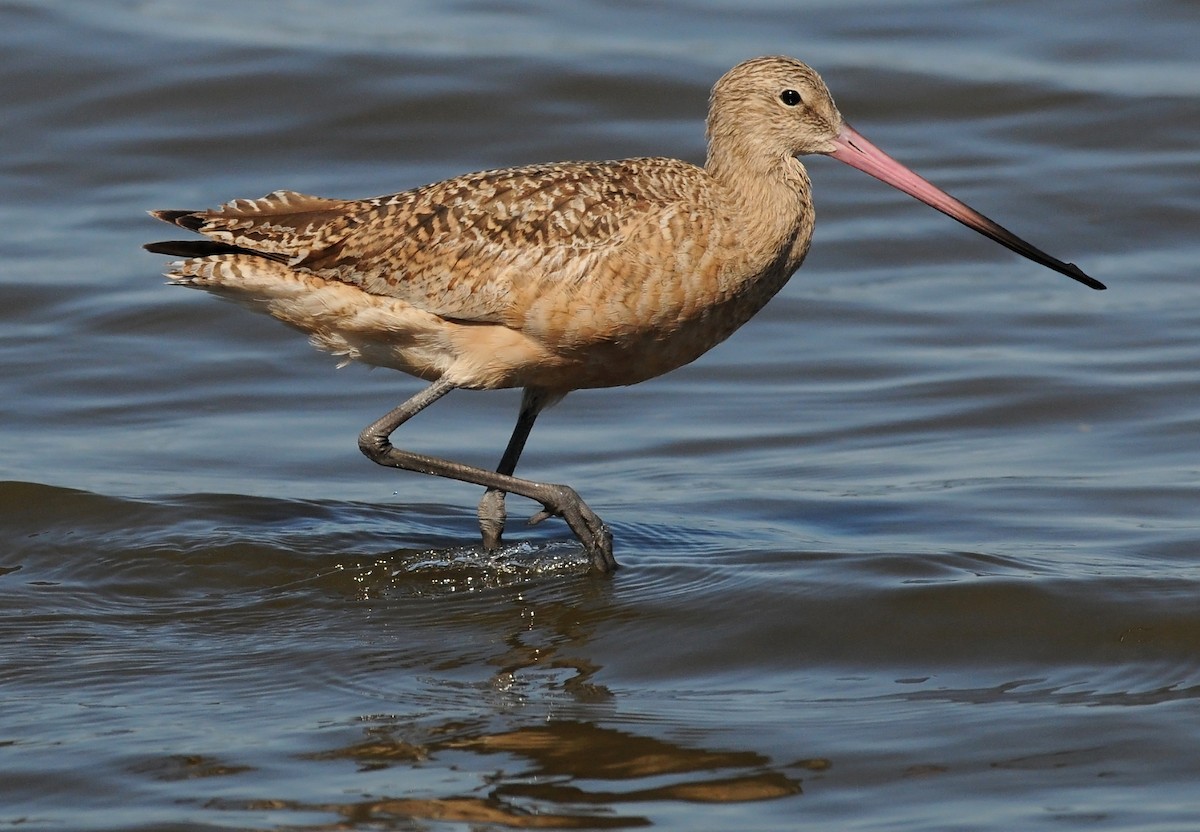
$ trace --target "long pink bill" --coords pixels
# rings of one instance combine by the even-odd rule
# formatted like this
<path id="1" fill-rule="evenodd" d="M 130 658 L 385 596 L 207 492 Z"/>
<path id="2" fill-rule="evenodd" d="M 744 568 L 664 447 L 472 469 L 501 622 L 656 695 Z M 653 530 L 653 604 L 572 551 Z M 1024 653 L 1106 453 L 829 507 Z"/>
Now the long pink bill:
<path id="1" fill-rule="evenodd" d="M 843 129 L 834 141 L 838 149 L 828 155 L 897 188 L 1023 256 L 1097 290 L 1106 289 L 1105 285 L 1087 275 L 1074 264 L 1061 261 L 1047 254 L 935 186 L 886 154 L 845 123 Z"/>

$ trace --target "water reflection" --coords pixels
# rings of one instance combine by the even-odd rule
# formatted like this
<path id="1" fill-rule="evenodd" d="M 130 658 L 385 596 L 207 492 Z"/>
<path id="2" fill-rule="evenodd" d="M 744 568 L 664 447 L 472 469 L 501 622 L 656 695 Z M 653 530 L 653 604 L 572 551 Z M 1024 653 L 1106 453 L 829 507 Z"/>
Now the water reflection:
<path id="1" fill-rule="evenodd" d="M 644 804 L 657 802 L 724 803 L 778 799 L 801 794 L 801 773 L 827 769 L 829 761 L 816 758 L 781 765 L 759 751 L 712 747 L 668 739 L 629 727 L 639 721 L 622 712 L 620 729 L 603 724 L 616 713 L 619 696 L 597 678 L 602 669 L 589 648 L 595 633 L 611 622 L 614 613 L 612 581 L 582 580 L 575 573 L 587 566 L 572 543 L 511 547 L 493 561 L 455 551 L 401 552 L 348 568 L 338 581 L 381 616 L 389 616 L 405 598 L 423 602 L 405 608 L 405 632 L 397 635 L 397 650 L 413 661 L 412 652 L 437 647 L 409 639 L 418 630 L 436 630 L 450 643 L 485 645 L 460 661 L 442 661 L 433 653 L 419 663 L 441 668 L 438 678 L 425 677 L 418 691 L 403 688 L 404 668 L 391 661 L 368 661 L 339 669 L 340 683 L 387 701 L 405 700 L 407 713 L 364 716 L 358 739 L 301 757 L 308 762 L 334 766 L 349 761 L 363 774 L 394 770 L 397 792 L 380 794 L 377 776 L 371 798 L 333 803 L 269 800 L 212 803 L 209 807 L 231 811 L 272 810 L 331 813 L 354 826 L 405 827 L 414 821 L 450 821 L 522 828 L 622 828 L 649 825 L 652 812 Z M 411 785 L 429 771 L 455 772 L 443 795 Z"/>
<path id="2" fill-rule="evenodd" d="M 386 826 L 396 821 L 414 819 L 490 823 L 519 828 L 619 828 L 648 825 L 651 819 L 637 812 L 637 804 L 656 801 L 683 801 L 693 803 L 728 803 L 781 798 L 801 794 L 800 770 L 825 770 L 829 761 L 815 758 L 780 767 L 758 752 L 695 747 L 578 720 L 559 720 L 507 730 L 468 728 L 457 722 L 447 722 L 428 731 L 430 739 L 419 743 L 406 736 L 412 727 L 403 719 L 380 720 L 377 716 L 366 729 L 363 741 L 311 755 L 311 761 L 351 760 L 366 772 L 386 768 L 440 766 L 439 756 L 470 752 L 480 765 L 480 794 L 410 797 L 388 796 L 364 801 L 312 804 L 293 801 L 259 800 L 211 803 L 210 808 L 245 811 L 267 808 L 336 813 L 356 825 Z"/>

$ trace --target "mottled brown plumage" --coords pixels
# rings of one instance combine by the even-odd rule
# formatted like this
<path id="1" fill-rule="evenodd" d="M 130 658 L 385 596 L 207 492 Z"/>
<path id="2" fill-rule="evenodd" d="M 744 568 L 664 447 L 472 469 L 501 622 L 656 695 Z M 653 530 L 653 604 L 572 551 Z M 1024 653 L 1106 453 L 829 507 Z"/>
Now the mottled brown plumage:
<path id="1" fill-rule="evenodd" d="M 709 152 L 704 167 L 666 158 L 548 164 L 470 174 L 396 194 L 361 200 L 337 200 L 280 190 L 258 200 L 238 199 L 212 211 L 158 211 L 154 216 L 207 237 L 207 241 L 152 243 L 149 250 L 184 257 L 168 274 L 173 281 L 232 297 L 307 333 L 316 346 L 355 361 L 402 370 L 434 383 L 362 433 L 363 452 L 382 464 L 453 477 L 489 487 L 479 511 L 486 546 L 498 546 L 504 521 L 503 492 L 524 494 L 566 518 L 601 571 L 614 569 L 609 531 L 571 489 L 514 478 L 511 474 L 538 411 L 574 389 L 633 384 L 683 366 L 725 339 L 759 310 L 799 267 L 809 247 L 814 220 L 808 175 L 796 155 L 824 152 L 891 182 L 878 168 L 891 162 L 844 123 L 819 75 L 794 58 L 770 57 L 744 62 L 720 79 L 711 93 L 708 123 Z M 525 387 L 521 417 L 497 473 L 401 451 L 387 441 L 393 429 L 456 386 L 477 389 Z M 920 184 L 893 183 L 1013 249 L 1080 280 L 1078 269 L 1048 257 L 951 198 L 935 204 Z"/>

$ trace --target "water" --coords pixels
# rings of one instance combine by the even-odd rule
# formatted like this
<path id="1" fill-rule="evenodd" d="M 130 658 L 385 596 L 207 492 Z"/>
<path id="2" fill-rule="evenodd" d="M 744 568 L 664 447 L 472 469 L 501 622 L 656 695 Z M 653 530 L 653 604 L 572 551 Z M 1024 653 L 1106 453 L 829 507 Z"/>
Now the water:
<path id="1" fill-rule="evenodd" d="M 703 2 L 648 6 L 599 4 L 61 2 L 0 3 L 0 304 L 0 529 L 0 826 L 27 829 L 391 829 L 496 828 L 1178 830 L 1200 826 L 1200 451 L 1196 108 L 1199 9 L 1187 0 L 1028 2 Z M 358 430 L 420 387 L 394 372 L 340 369 L 283 326 L 159 279 L 162 262 L 138 247 L 164 233 L 144 209 L 202 207 L 283 187 L 332 196 L 376 195 L 474 169 L 545 160 L 663 154 L 701 160 L 707 87 L 738 59 L 781 51 L 815 64 L 855 127 L 950 191 L 1111 286 L 1100 294 L 1023 261 L 870 179 L 824 158 L 810 161 L 820 218 L 812 255 L 800 273 L 754 322 L 697 364 L 637 388 L 577 393 L 539 420 L 520 472 L 575 485 L 614 529 L 621 573 L 596 579 L 562 524 L 521 527 L 528 503 L 510 500 L 512 546 L 490 559 L 473 548 L 476 489 L 372 466 L 354 447 Z M 397 434 L 412 447 L 494 465 L 516 415 L 517 393 L 454 393 Z"/>

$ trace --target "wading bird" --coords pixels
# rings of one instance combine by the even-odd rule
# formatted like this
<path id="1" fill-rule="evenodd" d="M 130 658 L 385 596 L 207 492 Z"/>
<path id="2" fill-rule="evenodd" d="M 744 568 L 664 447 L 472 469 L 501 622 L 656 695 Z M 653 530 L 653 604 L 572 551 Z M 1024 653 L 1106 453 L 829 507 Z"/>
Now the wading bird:
<path id="1" fill-rule="evenodd" d="M 478 512 L 484 547 L 492 551 L 502 542 L 506 493 L 519 494 L 543 505 L 531 522 L 560 515 L 577 536 L 597 571 L 616 570 L 610 530 L 572 488 L 512 476 L 537 414 L 575 389 L 631 385 L 684 366 L 721 342 L 758 312 L 800 266 L 809 247 L 814 221 L 809 176 L 798 155 L 826 154 L 896 187 L 1029 259 L 1096 289 L 1105 288 L 1074 265 L 1055 259 L 929 183 L 876 148 L 843 119 L 818 73 L 792 57 L 763 57 L 740 63 L 712 88 L 707 121 L 708 150 L 704 167 L 668 158 L 546 164 L 473 173 L 400 193 L 363 200 L 339 200 L 280 190 L 258 200 L 237 199 L 211 211 L 152 211 L 152 215 L 208 239 L 149 243 L 148 251 L 187 258 L 170 266 L 171 281 L 231 298 L 305 332 L 319 349 L 372 365 L 395 368 L 431 384 L 362 431 L 358 446 L 377 464 L 466 481 L 486 488 Z M 397 448 L 389 440 L 396 428 L 455 388 L 487 389 L 524 388 L 517 423 L 496 472 Z"/>

